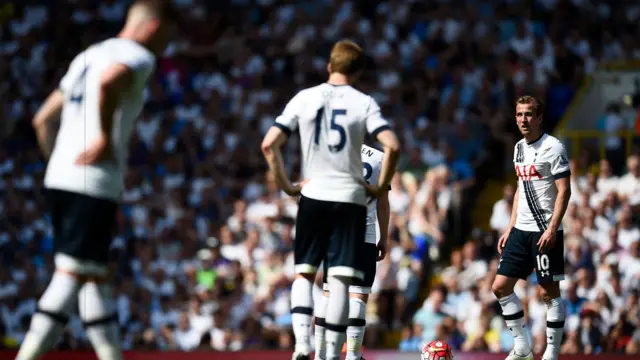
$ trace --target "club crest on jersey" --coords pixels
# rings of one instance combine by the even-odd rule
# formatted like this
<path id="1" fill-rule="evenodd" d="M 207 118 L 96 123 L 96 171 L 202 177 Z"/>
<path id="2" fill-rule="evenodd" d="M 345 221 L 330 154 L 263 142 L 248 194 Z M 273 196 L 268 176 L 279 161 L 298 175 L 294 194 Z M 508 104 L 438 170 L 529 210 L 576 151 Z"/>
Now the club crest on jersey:
<path id="1" fill-rule="evenodd" d="M 569 161 L 565 155 L 563 153 L 560 157 L 559 165 L 564 167 L 569 166 Z"/>
<path id="2" fill-rule="evenodd" d="M 534 164 L 528 165 L 524 164 L 526 165 L 515 165 L 515 168 L 517 176 L 521 179 L 526 181 L 534 179 L 542 179 L 541 175 Z"/>

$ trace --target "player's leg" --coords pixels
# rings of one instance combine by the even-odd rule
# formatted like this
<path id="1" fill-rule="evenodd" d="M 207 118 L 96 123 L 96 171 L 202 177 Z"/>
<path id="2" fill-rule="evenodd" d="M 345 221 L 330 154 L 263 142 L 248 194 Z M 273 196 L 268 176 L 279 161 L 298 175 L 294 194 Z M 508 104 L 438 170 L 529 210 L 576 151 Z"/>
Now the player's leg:
<path id="1" fill-rule="evenodd" d="M 30 327 L 24 339 L 17 355 L 16 360 L 34 360 L 39 359 L 42 355 L 51 350 L 59 338 L 75 308 L 75 302 L 77 298 L 79 283 L 78 278 L 73 274 L 66 273 L 61 271 L 56 271 L 53 276 L 47 288 L 38 302 L 37 310 L 32 317 Z"/>
<path id="2" fill-rule="evenodd" d="M 313 299 L 312 295 L 313 281 L 315 274 L 306 272 L 307 273 L 297 273 L 294 281 L 292 285 L 291 296 L 291 303 L 292 325 L 295 341 L 295 350 L 293 359 L 300 360 L 308 360 L 311 352 L 311 329 L 313 313 Z"/>
<path id="3" fill-rule="evenodd" d="M 111 296 L 111 289 L 106 277 L 90 277 L 83 285 L 78 297 L 78 303 L 80 316 L 83 321 L 87 336 L 91 343 L 99 360 L 118 360 L 122 359 L 122 354 L 120 346 L 118 320 L 115 304 Z"/>
<path id="4" fill-rule="evenodd" d="M 531 256 L 529 241 L 526 233 L 515 228 L 513 228 L 509 236 L 509 238 L 501 256 L 496 277 L 492 285 L 492 289 L 500 304 L 506 324 L 514 339 L 514 347 L 507 360 L 532 360 L 533 356 L 528 338 L 527 327 L 525 322 L 523 308 L 520 300 L 517 296 L 514 291 L 515 284 L 522 279 L 526 279 L 533 267 Z"/>
<path id="5" fill-rule="evenodd" d="M 50 350 L 56 343 L 75 307 L 80 284 L 78 277 L 74 274 L 57 269 L 54 274 L 47 288 L 38 302 L 37 311 L 32 317 L 30 327 L 20 348 L 16 360 L 34 360 Z M 55 245 L 68 241 L 67 237 L 72 229 L 67 219 L 69 210 L 74 204 L 69 202 L 68 194 L 63 192 L 48 190 L 46 194 L 49 210 L 52 220 Z"/>
<path id="6" fill-rule="evenodd" d="M 79 239 L 75 247 L 69 247 L 56 257 L 56 263 L 70 271 L 84 275 L 84 280 L 78 295 L 78 305 L 80 318 L 83 322 L 87 336 L 94 349 L 99 360 L 121 360 L 123 357 L 120 343 L 119 328 L 115 302 L 111 293 L 111 286 L 108 274 L 108 264 L 109 254 L 117 212 L 117 204 L 110 201 L 84 196 L 83 217 L 77 217 L 82 219 L 86 228 L 78 232 L 83 234 L 83 238 Z"/>
<path id="7" fill-rule="evenodd" d="M 349 310 L 349 287 L 354 278 L 364 279 L 364 269 L 359 268 L 361 264 L 358 259 L 362 254 L 366 225 L 366 207 L 353 204 L 341 203 L 334 203 L 331 213 L 333 217 L 334 224 L 327 254 L 328 258 L 328 276 L 329 296 L 325 320 L 326 336 L 326 360 L 336 360 L 340 358 L 341 351 L 346 338 Z"/>
<path id="8" fill-rule="evenodd" d="M 329 292 L 327 274 L 328 268 L 326 258 L 323 264 L 323 295 L 314 305 L 315 325 L 314 329 L 315 347 L 315 360 L 324 360 L 326 356 L 325 321 Z"/>
<path id="9" fill-rule="evenodd" d="M 368 293 L 363 293 L 359 290 L 351 292 L 353 287 L 351 287 L 349 297 L 349 309 L 346 346 L 346 360 L 360 360 L 362 357 L 361 351 L 366 327 L 366 306 L 368 299 Z M 316 350 L 315 360 L 324 360 L 326 355 L 325 336 L 325 319 L 327 299 L 329 298 L 328 284 L 325 284 L 325 290 L 319 304 L 316 304 L 316 324 L 315 328 Z"/>
<path id="10" fill-rule="evenodd" d="M 296 232 L 294 244 L 294 257 L 296 277 L 292 285 L 291 300 L 292 325 L 296 344 L 293 359 L 300 360 L 309 359 L 311 351 L 311 330 L 313 311 L 313 299 L 312 294 L 313 284 L 318 267 L 325 255 L 327 246 L 326 226 L 323 226 L 322 221 L 325 203 L 301 196 L 296 223 Z"/>
<path id="11" fill-rule="evenodd" d="M 558 358 L 563 337 L 565 320 L 565 307 L 562 299 L 559 285 L 559 281 L 564 280 L 564 248 L 563 231 L 558 231 L 556 238 L 556 242 L 554 247 L 542 253 L 538 252 L 538 248 L 534 243 L 534 247 L 536 275 L 539 285 L 543 290 L 543 298 L 547 308 L 546 318 L 547 322 L 546 336 L 547 340 L 547 345 L 542 360 L 557 360 Z"/>
<path id="12" fill-rule="evenodd" d="M 349 315 L 347 332 L 346 351 L 347 353 L 346 360 L 360 360 L 362 357 L 362 346 L 364 339 L 366 324 L 366 309 L 369 292 L 363 293 L 366 289 L 362 291 L 349 292 Z"/>
<path id="13" fill-rule="evenodd" d="M 102 267 L 94 262 L 85 260 L 95 254 L 106 258 L 111 240 L 111 230 L 115 220 L 116 204 L 108 201 L 92 199 L 86 196 L 57 190 L 49 190 L 47 194 L 50 208 L 54 233 L 55 272 L 47 289 L 39 301 L 37 313 L 33 316 L 30 328 L 21 347 L 17 359 L 22 360 L 30 360 L 35 359 L 52 348 L 64 328 L 66 322 L 75 309 L 81 289 L 88 276 L 104 276 L 106 272 L 106 259 Z M 114 351 L 119 352 L 119 340 L 117 336 L 112 339 Z M 120 359 L 118 357 L 98 357 L 102 360 Z"/>
<path id="14" fill-rule="evenodd" d="M 366 308 L 369 294 L 371 293 L 371 288 L 375 279 L 376 267 L 376 258 L 378 254 L 378 250 L 375 244 L 366 242 L 364 251 L 359 259 L 362 261 L 362 268 L 365 269 L 365 276 L 363 281 L 355 279 L 353 284 L 349 290 L 349 315 L 347 333 L 347 351 L 346 360 L 360 360 L 362 357 L 362 348 L 366 327 Z"/>

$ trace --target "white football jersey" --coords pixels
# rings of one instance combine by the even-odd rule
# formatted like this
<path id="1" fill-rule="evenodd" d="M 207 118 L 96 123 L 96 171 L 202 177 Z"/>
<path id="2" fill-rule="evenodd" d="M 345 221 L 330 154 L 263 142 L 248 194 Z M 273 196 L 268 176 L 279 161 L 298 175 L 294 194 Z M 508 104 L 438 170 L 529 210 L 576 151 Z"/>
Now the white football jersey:
<path id="1" fill-rule="evenodd" d="M 59 86 L 65 97 L 60 126 L 54 149 L 48 164 L 45 177 L 45 187 L 84 194 L 91 196 L 118 201 L 123 191 L 128 147 L 134 124 L 144 105 L 144 89 L 149 78 L 155 68 L 155 56 L 141 45 L 131 40 L 120 38 L 112 38 L 91 46 L 75 57 L 61 81 Z M 84 151 L 98 135 L 100 127 L 99 100 L 99 83 L 102 72 L 108 67 L 116 63 L 125 64 L 133 71 L 133 83 L 128 92 L 122 94 L 122 100 L 115 114 L 112 137 L 116 163 L 91 166 L 83 166 L 75 165 L 75 161 L 80 153 Z"/>
<path id="2" fill-rule="evenodd" d="M 514 154 L 514 166 L 518 178 L 519 194 L 516 223 L 515 227 L 523 231 L 544 232 L 547 228 L 552 217 L 557 194 L 556 179 L 570 176 L 569 160 L 564 145 L 556 138 L 545 133 L 536 141 L 528 143 L 523 139 L 516 144 Z M 558 230 L 562 230 L 561 224 Z"/>
<path id="3" fill-rule="evenodd" d="M 374 185 L 378 184 L 384 153 L 374 148 L 364 145 L 363 144 L 361 151 L 362 157 L 364 178 L 367 183 Z M 366 233 L 365 242 L 375 244 L 377 244 L 380 236 L 377 215 L 377 200 L 373 200 L 368 206 L 366 224 Z"/>
<path id="4" fill-rule="evenodd" d="M 302 90 L 292 98 L 274 124 L 287 133 L 299 130 L 303 158 L 302 161 L 303 177 L 310 180 L 301 191 L 303 196 L 317 200 L 352 203 L 366 206 L 365 188 L 359 182 L 363 180 L 363 166 L 360 154 L 366 132 L 374 136 L 381 131 L 389 128 L 389 124 L 381 115 L 380 108 L 373 98 L 347 85 L 338 86 L 326 83 Z"/>

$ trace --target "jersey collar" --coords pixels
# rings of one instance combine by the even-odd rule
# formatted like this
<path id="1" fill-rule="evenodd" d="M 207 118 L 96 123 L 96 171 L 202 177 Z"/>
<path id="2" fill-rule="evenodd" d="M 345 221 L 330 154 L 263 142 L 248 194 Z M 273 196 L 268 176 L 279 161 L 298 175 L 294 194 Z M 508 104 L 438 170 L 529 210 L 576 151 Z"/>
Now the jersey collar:
<path id="1" fill-rule="evenodd" d="M 527 145 L 530 146 L 534 145 L 536 143 L 544 137 L 545 134 L 546 136 L 546 132 L 543 131 L 539 137 L 533 141 L 531 142 L 526 142 Z"/>
<path id="2" fill-rule="evenodd" d="M 338 84 L 340 85 L 333 84 L 326 82 L 324 83 L 326 84 L 333 87 L 346 87 L 351 85 L 348 84 Z"/>

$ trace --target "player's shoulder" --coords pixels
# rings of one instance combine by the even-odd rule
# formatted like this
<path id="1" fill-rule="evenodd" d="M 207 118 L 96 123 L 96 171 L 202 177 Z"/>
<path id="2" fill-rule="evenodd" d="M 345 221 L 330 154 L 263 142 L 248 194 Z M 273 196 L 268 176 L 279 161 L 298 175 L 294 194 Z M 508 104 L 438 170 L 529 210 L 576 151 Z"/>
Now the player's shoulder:
<path id="1" fill-rule="evenodd" d="M 357 103 L 358 105 L 373 106 L 379 107 L 375 99 L 370 95 L 350 86 L 349 86 L 347 90 L 350 102 Z"/>
<path id="2" fill-rule="evenodd" d="M 325 97 L 326 96 L 335 96 L 335 94 L 346 100 L 350 103 L 358 105 L 367 104 L 375 101 L 371 96 L 357 89 L 350 85 L 335 85 L 324 82 L 308 89 L 311 93 Z"/>
<path id="3" fill-rule="evenodd" d="M 526 139 L 523 138 L 521 139 L 514 145 L 514 149 L 516 149 L 520 148 L 526 144 Z"/>
<path id="4" fill-rule="evenodd" d="M 69 68 L 72 69 L 82 63 L 83 65 L 98 55 L 99 49 L 101 42 L 95 43 L 90 45 L 86 48 L 78 53 L 76 55 L 72 60 L 70 64 Z"/>
<path id="5" fill-rule="evenodd" d="M 375 148 L 363 144 L 361 149 L 361 153 L 363 156 L 376 161 L 382 161 L 384 154 L 383 152 Z"/>
<path id="6" fill-rule="evenodd" d="M 565 147 L 563 143 L 557 138 L 552 135 L 548 134 L 545 134 L 545 138 L 543 139 L 543 143 L 541 144 L 541 148 L 545 149 L 549 149 L 549 152 L 557 154 L 561 153 L 565 151 Z"/>
<path id="7" fill-rule="evenodd" d="M 290 100 L 290 102 L 303 102 L 311 100 L 315 98 L 318 98 L 322 96 L 321 89 L 319 86 L 313 86 L 298 90 L 293 96 Z"/>
<path id="8" fill-rule="evenodd" d="M 118 37 L 114 37 L 103 41 L 102 46 L 104 50 L 108 50 L 117 49 L 120 53 L 125 51 L 131 54 L 132 56 L 148 58 L 149 59 L 155 59 L 155 56 L 146 48 L 137 42 L 127 39 Z"/>
<path id="9" fill-rule="evenodd" d="M 99 50 L 101 56 L 114 62 L 120 62 L 134 68 L 147 67 L 155 67 L 156 59 L 152 52 L 137 42 L 123 38 L 115 37 L 103 41 L 97 49 Z"/>

